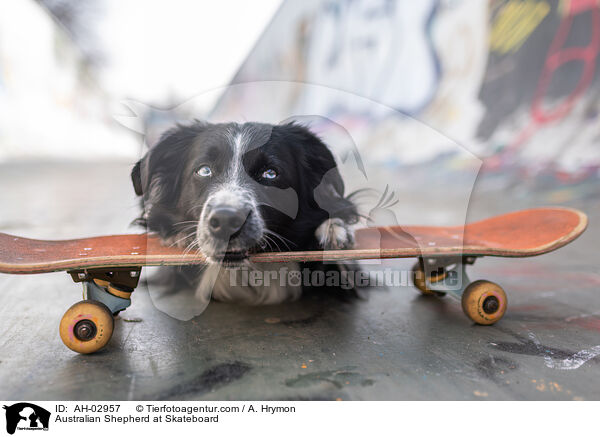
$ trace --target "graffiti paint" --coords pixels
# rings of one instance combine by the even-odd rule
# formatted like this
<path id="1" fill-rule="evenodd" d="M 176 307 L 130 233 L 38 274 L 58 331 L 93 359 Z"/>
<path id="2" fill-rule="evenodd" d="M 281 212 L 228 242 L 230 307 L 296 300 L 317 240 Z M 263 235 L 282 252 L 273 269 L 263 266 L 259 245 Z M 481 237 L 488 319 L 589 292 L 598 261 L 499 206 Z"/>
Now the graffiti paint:
<path id="1" fill-rule="evenodd" d="M 532 175 L 551 176 L 560 184 L 578 182 L 597 177 L 600 166 L 600 150 L 597 146 L 600 135 L 600 81 L 598 77 L 600 42 L 600 1 L 594 0 L 430 0 L 423 1 L 395 0 L 370 2 L 365 0 L 315 0 L 311 2 L 285 2 L 277 16 L 240 69 L 233 83 L 272 80 L 321 85 L 348 92 L 333 97 L 319 89 L 297 85 L 271 103 L 282 113 L 311 114 L 345 120 L 360 129 L 368 157 L 391 168 L 430 164 L 453 152 L 414 130 L 416 126 L 401 115 L 408 115 L 452 139 L 462 147 L 485 159 L 484 170 L 519 178 Z M 231 113 L 257 113 L 264 96 L 250 92 L 242 95 L 225 94 L 215 110 L 224 119 Z M 455 159 L 447 159 L 446 170 L 451 171 L 462 168 Z M 392 117 L 383 107 L 393 108 L 398 114 Z M 377 111 L 368 99 L 382 104 Z"/>
<path id="2" fill-rule="evenodd" d="M 557 359 L 553 357 L 548 353 L 544 353 L 544 360 L 546 367 L 559 370 L 574 370 L 579 368 L 587 362 L 600 355 L 600 345 L 582 350 L 567 357 L 562 359 Z M 540 350 L 544 349 L 540 342 L 533 333 L 529 333 L 529 337 Z"/>
<path id="3" fill-rule="evenodd" d="M 501 54 L 505 54 L 517 51 L 529 36 L 546 16 L 550 11 L 550 5 L 544 1 L 530 1 L 514 0 L 508 2 L 499 9 L 497 17 L 493 20 L 490 38 L 490 50 L 496 51 Z"/>

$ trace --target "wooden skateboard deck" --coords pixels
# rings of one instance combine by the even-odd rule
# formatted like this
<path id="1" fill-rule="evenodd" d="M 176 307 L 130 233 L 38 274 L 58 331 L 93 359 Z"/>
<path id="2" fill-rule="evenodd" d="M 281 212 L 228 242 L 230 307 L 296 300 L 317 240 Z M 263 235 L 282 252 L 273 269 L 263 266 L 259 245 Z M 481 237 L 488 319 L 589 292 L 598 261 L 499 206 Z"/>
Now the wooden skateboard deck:
<path id="1" fill-rule="evenodd" d="M 252 262 L 320 261 L 445 256 L 454 255 L 477 256 L 525 257 L 543 254 L 564 246 L 579 236 L 587 226 L 587 216 L 578 210 L 554 207 L 524 210 L 494 217 L 462 226 L 443 227 L 421 226 L 398 226 L 361 229 L 357 231 L 355 248 L 347 250 L 306 251 L 290 252 L 264 252 L 249 255 Z M 149 234 L 118 235 L 59 241 L 36 240 L 0 233 L 0 273 L 27 274 L 84 269 L 173 265 L 202 264 L 206 260 L 201 254 L 186 253 L 180 248 L 163 246 L 157 237 Z"/>

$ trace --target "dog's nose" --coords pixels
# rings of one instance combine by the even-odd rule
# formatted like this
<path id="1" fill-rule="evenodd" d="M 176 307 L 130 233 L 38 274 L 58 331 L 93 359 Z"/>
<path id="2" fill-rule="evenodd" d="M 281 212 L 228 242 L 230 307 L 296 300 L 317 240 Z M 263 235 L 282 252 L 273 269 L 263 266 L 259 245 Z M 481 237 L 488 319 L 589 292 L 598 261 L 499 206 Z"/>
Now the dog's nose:
<path id="1" fill-rule="evenodd" d="M 242 227 L 246 220 L 247 216 L 247 212 L 227 207 L 221 207 L 213 210 L 209 217 L 208 223 L 211 234 L 217 238 L 224 240 L 228 239 Z"/>

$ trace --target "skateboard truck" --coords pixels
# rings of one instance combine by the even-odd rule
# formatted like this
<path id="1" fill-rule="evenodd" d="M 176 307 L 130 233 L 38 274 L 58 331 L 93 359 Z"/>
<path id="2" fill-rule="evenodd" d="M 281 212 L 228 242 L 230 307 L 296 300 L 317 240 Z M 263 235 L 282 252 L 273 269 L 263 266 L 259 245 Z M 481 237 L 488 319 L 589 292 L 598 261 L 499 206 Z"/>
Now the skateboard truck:
<path id="1" fill-rule="evenodd" d="M 470 282 L 466 270 L 466 266 L 474 264 L 477 257 L 471 256 L 450 256 L 424 257 L 420 256 L 417 262 L 413 269 L 415 273 L 415 285 L 426 294 L 431 294 L 444 295 L 449 292 L 460 297 L 466 287 Z"/>
<path id="2" fill-rule="evenodd" d="M 83 296 L 84 300 L 92 300 L 100 302 L 106 305 L 111 311 L 115 315 L 130 306 L 131 302 L 130 295 L 138 285 L 141 271 L 141 267 L 135 268 L 124 268 L 80 270 L 68 271 L 75 282 L 82 282 L 84 287 Z"/>
<path id="3" fill-rule="evenodd" d="M 68 271 L 74 281 L 83 283 L 83 300 L 73 305 L 64 315 L 61 321 L 59 329 L 61 338 L 67 347 L 77 352 L 84 353 L 89 353 L 99 350 L 110 340 L 114 326 L 114 316 L 131 305 L 131 294 L 138 285 L 141 271 L 141 266 L 131 268 L 89 269 L 72 270 Z"/>

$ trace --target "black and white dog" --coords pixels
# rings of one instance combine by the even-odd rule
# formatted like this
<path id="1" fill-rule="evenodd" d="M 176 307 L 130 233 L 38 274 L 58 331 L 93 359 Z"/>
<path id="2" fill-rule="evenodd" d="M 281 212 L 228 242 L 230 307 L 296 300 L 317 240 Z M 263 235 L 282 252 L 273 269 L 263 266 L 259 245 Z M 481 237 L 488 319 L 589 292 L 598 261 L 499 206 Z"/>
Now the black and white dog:
<path id="1" fill-rule="evenodd" d="M 359 219 L 356 206 L 344 193 L 344 185 L 332 154 L 326 145 L 306 127 L 295 123 L 276 125 L 256 123 L 234 123 L 214 124 L 197 121 L 187 125 L 178 125 L 165 133 L 157 144 L 134 166 L 132 179 L 136 194 L 142 196 L 143 216 L 136 221 L 159 235 L 164 243 L 202 252 L 209 259 L 209 268 L 220 270 L 210 285 L 203 280 L 208 268 L 172 268 L 167 274 L 172 287 L 193 288 L 211 286 L 213 299 L 257 304 L 272 304 L 299 298 L 301 286 L 280 285 L 278 281 L 258 288 L 231 284 L 231 269 L 250 264 L 247 259 L 249 253 L 261 250 L 282 250 L 289 251 L 342 248 L 351 247 L 354 241 L 352 227 Z M 282 264 L 255 264 L 254 269 L 279 269 Z M 332 267 L 311 263 L 309 268 L 326 270 Z"/>

